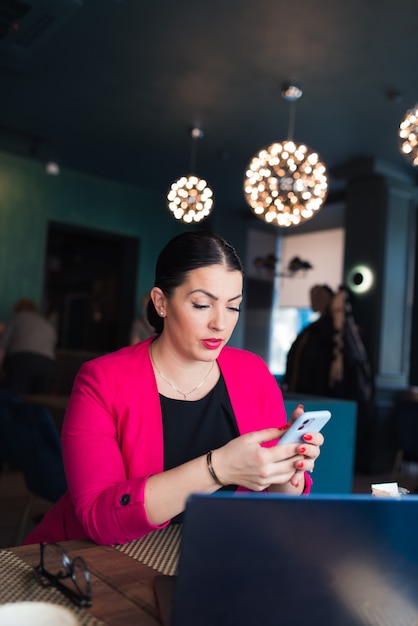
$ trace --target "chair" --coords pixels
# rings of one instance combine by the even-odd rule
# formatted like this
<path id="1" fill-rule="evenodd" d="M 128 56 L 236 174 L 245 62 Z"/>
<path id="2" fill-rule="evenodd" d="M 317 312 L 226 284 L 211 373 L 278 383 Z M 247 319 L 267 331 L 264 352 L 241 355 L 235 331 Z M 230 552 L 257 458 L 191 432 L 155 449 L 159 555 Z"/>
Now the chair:
<path id="1" fill-rule="evenodd" d="M 63 465 L 60 440 L 56 426 L 48 410 L 43 405 L 27 403 L 21 400 L 17 394 L 8 390 L 0 390 L 0 459 L 11 468 L 23 472 L 25 483 L 28 489 L 28 496 L 15 536 L 15 545 L 21 543 L 33 501 L 34 495 L 54 503 L 65 493 L 67 487 Z"/>
<path id="2" fill-rule="evenodd" d="M 405 463 L 418 462 L 418 402 L 404 397 L 396 402 L 394 415 L 395 421 L 396 452 L 392 470 L 393 481 L 397 479 L 400 473 L 402 465 Z"/>

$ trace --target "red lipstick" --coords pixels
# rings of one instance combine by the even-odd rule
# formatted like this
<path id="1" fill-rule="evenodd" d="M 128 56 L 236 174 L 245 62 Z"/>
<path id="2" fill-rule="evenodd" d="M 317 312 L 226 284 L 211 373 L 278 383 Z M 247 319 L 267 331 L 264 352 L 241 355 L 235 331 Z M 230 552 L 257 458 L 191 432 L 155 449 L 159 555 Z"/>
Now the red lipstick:
<path id="1" fill-rule="evenodd" d="M 215 350 L 219 348 L 222 343 L 222 339 L 213 338 L 210 338 L 202 340 L 202 344 L 208 349 L 211 350 Z"/>

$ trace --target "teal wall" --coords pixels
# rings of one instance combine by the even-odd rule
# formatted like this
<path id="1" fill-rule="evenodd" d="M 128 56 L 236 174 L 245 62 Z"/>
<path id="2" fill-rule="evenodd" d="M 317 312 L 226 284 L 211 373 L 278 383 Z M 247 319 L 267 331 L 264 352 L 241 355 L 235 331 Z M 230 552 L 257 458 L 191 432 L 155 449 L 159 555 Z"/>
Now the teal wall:
<path id="1" fill-rule="evenodd" d="M 152 286 L 154 278 L 154 266 L 159 251 L 171 237 L 189 228 L 175 221 L 167 211 L 164 195 L 134 187 L 64 169 L 58 177 L 45 174 L 44 163 L 0 153 L 0 322 L 9 319 L 14 302 L 21 297 L 31 297 L 40 304 L 42 294 L 45 247 L 49 221 L 60 222 L 139 238 L 140 249 L 136 296 L 138 310 L 142 293 Z"/>

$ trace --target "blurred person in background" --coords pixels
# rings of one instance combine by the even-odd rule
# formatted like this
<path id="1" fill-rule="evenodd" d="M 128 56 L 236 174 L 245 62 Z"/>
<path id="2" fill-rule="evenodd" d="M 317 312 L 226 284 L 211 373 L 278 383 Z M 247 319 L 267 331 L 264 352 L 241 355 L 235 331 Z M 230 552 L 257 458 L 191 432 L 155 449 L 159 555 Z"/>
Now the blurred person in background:
<path id="1" fill-rule="evenodd" d="M 312 310 L 321 313 L 318 319 L 304 328 L 293 343 L 288 354 L 286 371 L 282 384 L 283 389 L 290 392 L 317 396 L 330 397 L 355 401 L 357 406 L 356 452 L 356 471 L 370 472 L 370 446 L 374 417 L 374 390 L 372 370 L 360 332 L 353 315 L 351 301 L 351 295 L 347 287 L 342 285 L 335 294 L 328 285 L 314 285 L 310 292 Z"/>
<path id="2" fill-rule="evenodd" d="M 150 292 L 146 292 L 142 297 L 141 302 L 141 312 L 140 316 L 133 321 L 131 329 L 130 338 L 130 346 L 143 341 L 156 334 L 154 329 L 148 321 L 146 312 L 148 304 L 150 300 Z"/>
<path id="3" fill-rule="evenodd" d="M 335 294 L 328 285 L 314 285 L 310 291 L 311 309 L 320 315 L 318 319 L 304 328 L 293 343 L 288 353 L 286 371 L 283 382 L 283 388 L 292 392 L 324 396 L 334 396 L 330 379 L 330 369 L 334 354 L 335 334 L 332 305 Z"/>
<path id="4" fill-rule="evenodd" d="M 57 334 L 54 327 L 40 312 L 35 302 L 28 298 L 22 298 L 14 304 L 13 314 L 0 339 L 0 366 L 3 370 L 4 386 L 18 393 L 26 393 L 41 394 L 48 393 L 52 390 L 52 386 L 55 362 L 55 352 L 57 340 Z"/>

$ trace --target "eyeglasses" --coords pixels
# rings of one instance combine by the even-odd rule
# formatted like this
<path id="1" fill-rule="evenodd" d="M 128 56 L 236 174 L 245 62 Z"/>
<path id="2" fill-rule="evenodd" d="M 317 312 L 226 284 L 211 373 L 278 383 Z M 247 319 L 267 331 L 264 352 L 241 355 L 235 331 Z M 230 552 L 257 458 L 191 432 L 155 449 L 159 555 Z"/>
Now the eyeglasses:
<path id="1" fill-rule="evenodd" d="M 39 582 L 44 586 L 52 585 L 67 596 L 70 600 L 80 607 L 90 607 L 92 603 L 91 598 L 90 575 L 85 562 L 82 558 L 78 556 L 71 560 L 64 550 L 59 544 L 53 543 L 40 543 L 40 564 L 34 568 L 39 577 Z M 72 583 L 72 587 L 69 586 L 65 583 Z"/>

